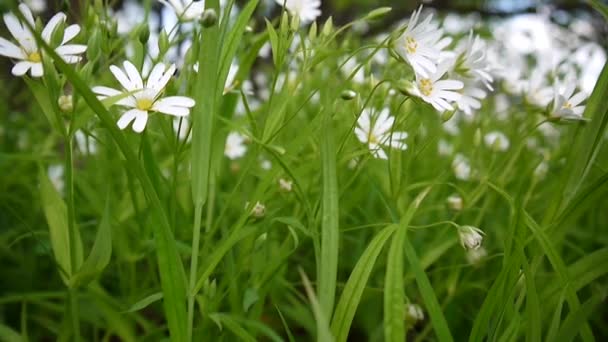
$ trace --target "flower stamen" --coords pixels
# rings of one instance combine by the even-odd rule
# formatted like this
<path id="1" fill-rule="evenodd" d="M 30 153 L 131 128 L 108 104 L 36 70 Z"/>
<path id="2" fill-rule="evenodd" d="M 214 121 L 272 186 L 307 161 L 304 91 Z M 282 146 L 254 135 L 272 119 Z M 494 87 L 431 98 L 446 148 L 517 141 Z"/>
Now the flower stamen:
<path id="1" fill-rule="evenodd" d="M 136 107 L 141 110 L 145 111 L 149 111 L 154 103 L 154 101 L 146 98 L 141 98 L 143 99 L 138 99 L 136 103 Z"/>

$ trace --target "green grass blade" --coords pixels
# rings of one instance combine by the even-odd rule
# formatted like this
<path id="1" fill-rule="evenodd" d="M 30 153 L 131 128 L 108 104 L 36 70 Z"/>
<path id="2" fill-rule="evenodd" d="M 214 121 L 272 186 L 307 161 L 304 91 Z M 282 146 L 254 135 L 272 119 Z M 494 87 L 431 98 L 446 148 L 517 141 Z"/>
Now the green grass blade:
<path id="1" fill-rule="evenodd" d="M 403 251 L 408 227 L 414 214 L 420 203 L 428 193 L 431 188 L 427 188 L 415 199 L 402 219 L 396 232 L 393 236 L 389 250 L 386 268 L 384 291 L 384 341 L 404 342 L 406 338 L 405 323 L 404 272 Z"/>
<path id="2" fill-rule="evenodd" d="M 406 257 L 415 276 L 417 284 L 424 301 L 427 310 L 439 341 L 453 341 L 448 325 L 434 291 L 428 278 L 421 265 L 415 250 L 413 246 L 406 235 L 404 242 L 404 248 Z"/>
<path id="3" fill-rule="evenodd" d="M 317 329 L 317 342 L 331 342 L 334 340 L 329 327 L 329 319 L 324 313 L 320 304 L 316 296 L 308 278 L 304 272 L 300 268 L 299 272 L 302 279 L 305 290 L 311 304 L 313 314 L 315 318 Z"/>
<path id="4" fill-rule="evenodd" d="M 130 313 L 132 312 L 136 312 L 145 308 L 153 303 L 158 301 L 162 299 L 164 297 L 163 296 L 162 292 L 157 292 L 142 299 L 133 304 L 130 308 L 125 311 Z"/>
<path id="5" fill-rule="evenodd" d="M 320 304 L 323 310 L 325 317 L 331 317 L 335 298 L 339 252 L 339 206 L 338 197 L 339 193 L 338 188 L 336 165 L 336 157 L 332 129 L 330 122 L 330 116 L 327 114 L 325 127 L 322 132 L 321 151 L 322 173 L 323 181 L 322 204 L 321 235 L 321 259 L 317 262 L 320 264 L 319 269 L 319 288 L 318 288 Z"/>
<path id="6" fill-rule="evenodd" d="M 338 342 L 343 342 L 347 340 L 348 334 L 354 317 L 362 295 L 375 263 L 381 252 L 384 245 L 399 225 L 394 224 L 388 226 L 377 234 L 367 247 L 357 262 L 346 284 L 338 302 L 332 319 L 331 328 L 332 333 Z"/>
<path id="7" fill-rule="evenodd" d="M 572 341 L 581 330 L 585 329 L 587 322 L 597 310 L 598 306 L 604 302 L 604 294 L 596 294 L 589 299 L 577 309 L 570 312 L 564 321 L 557 335 L 556 341 L 563 342 L 567 342 Z"/>

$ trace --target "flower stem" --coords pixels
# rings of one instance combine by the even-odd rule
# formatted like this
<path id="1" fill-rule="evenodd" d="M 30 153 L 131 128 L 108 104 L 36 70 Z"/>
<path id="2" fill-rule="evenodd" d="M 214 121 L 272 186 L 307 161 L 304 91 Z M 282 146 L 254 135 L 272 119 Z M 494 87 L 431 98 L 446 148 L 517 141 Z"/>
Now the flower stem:
<path id="1" fill-rule="evenodd" d="M 193 331 L 194 302 L 195 298 L 194 288 L 196 284 L 196 280 L 197 272 L 200 241 L 201 229 L 201 219 L 203 207 L 203 204 L 197 204 L 195 210 L 195 214 L 193 230 L 192 253 L 190 267 L 189 287 L 188 296 L 188 306 L 187 310 L 188 318 L 188 341 L 192 341 Z"/>
<path id="2" fill-rule="evenodd" d="M 79 269 L 78 251 L 78 247 L 80 243 L 75 222 L 74 194 L 73 159 L 73 143 L 71 133 L 65 134 L 65 173 L 66 195 L 68 214 L 69 251 L 70 255 L 71 273 L 73 274 Z M 70 315 L 72 323 L 72 328 L 74 336 L 74 341 L 80 341 L 80 328 L 78 304 L 76 290 L 71 288 L 67 290 L 70 301 Z"/>

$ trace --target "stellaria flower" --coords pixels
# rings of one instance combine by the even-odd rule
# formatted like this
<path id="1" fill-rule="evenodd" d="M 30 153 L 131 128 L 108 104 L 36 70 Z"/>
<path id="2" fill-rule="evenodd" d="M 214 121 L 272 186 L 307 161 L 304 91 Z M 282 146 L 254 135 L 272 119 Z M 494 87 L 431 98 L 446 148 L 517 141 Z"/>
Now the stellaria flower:
<path id="1" fill-rule="evenodd" d="M 145 84 L 140 73 L 134 65 L 128 61 L 123 62 L 124 70 L 114 65 L 110 66 L 110 70 L 118 81 L 122 86 L 124 90 L 119 90 L 102 86 L 94 87 L 93 91 L 97 94 L 100 99 L 124 95 L 125 97 L 116 102 L 117 105 L 127 107 L 131 109 L 123 113 L 117 123 L 120 129 L 124 129 L 133 121 L 132 130 L 140 134 L 144 129 L 148 121 L 149 113 L 153 112 L 157 112 L 178 117 L 187 116 L 190 112 L 190 108 L 194 107 L 195 101 L 189 97 L 181 96 L 177 96 L 161 97 L 167 84 L 175 72 L 176 68 L 175 65 L 166 66 L 165 64 L 161 63 L 156 64 L 152 69 L 147 78 Z"/>
<path id="2" fill-rule="evenodd" d="M 497 151 L 505 151 L 509 149 L 510 144 L 509 140 L 506 135 L 501 132 L 495 131 L 487 133 L 484 137 L 484 141 L 486 146 L 493 149 Z"/>
<path id="3" fill-rule="evenodd" d="M 450 102 L 456 102 L 460 99 L 461 95 L 457 90 L 463 89 L 464 85 L 463 81 L 448 79 L 441 79 L 446 74 L 448 67 L 448 63 L 444 63 L 437 68 L 437 70 L 427 78 L 420 74 L 416 74 L 416 79 L 411 90 L 412 93 L 431 105 L 440 112 L 447 110 L 454 110 L 454 109 Z"/>
<path id="4" fill-rule="evenodd" d="M 184 0 L 158 0 L 163 4 L 169 8 L 173 9 L 176 15 L 180 20 L 187 21 L 191 21 L 200 18 L 205 10 L 205 0 L 198 1 Z"/>
<path id="5" fill-rule="evenodd" d="M 585 106 L 580 104 L 587 98 L 586 93 L 580 92 L 574 94 L 576 87 L 576 81 L 571 77 L 570 79 L 566 80 L 562 86 L 557 81 L 554 87 L 554 94 L 552 110 L 550 115 L 551 117 L 560 118 L 566 120 L 584 120 L 582 115 L 585 109 Z"/>
<path id="6" fill-rule="evenodd" d="M 302 24 L 306 24 L 311 22 L 321 15 L 321 11 L 320 8 L 321 4 L 321 0 L 275 0 L 275 2 L 282 6 L 294 16 L 298 16 Z"/>
<path id="7" fill-rule="evenodd" d="M 493 78 L 490 72 L 490 65 L 487 56 L 487 48 L 485 43 L 478 35 L 474 36 L 472 29 L 467 39 L 462 41 L 457 48 L 457 56 L 454 60 L 454 72 L 468 79 L 479 80 L 491 91 L 493 89 L 491 85 Z"/>
<path id="8" fill-rule="evenodd" d="M 409 136 L 406 132 L 391 132 L 394 121 L 394 117 L 390 116 L 388 108 L 383 108 L 375 119 L 372 109 L 365 108 L 362 113 L 357 122 L 358 127 L 355 128 L 355 133 L 357 137 L 362 143 L 367 144 L 370 151 L 375 158 L 388 159 L 388 156 L 382 147 L 390 147 L 402 150 L 407 150 L 407 145 L 404 140 Z"/>
<path id="9" fill-rule="evenodd" d="M 247 148 L 245 144 L 246 140 L 245 136 L 242 135 L 237 132 L 232 132 L 228 134 L 225 146 L 224 152 L 225 156 L 232 160 L 240 158 L 244 156 L 247 150 Z"/>
<path id="10" fill-rule="evenodd" d="M 470 82 L 466 82 L 463 88 L 460 93 L 461 95 L 456 101 L 456 105 L 458 109 L 463 111 L 467 115 L 473 115 L 475 111 L 481 108 L 481 100 L 485 99 L 487 95 L 486 91 L 480 88 L 475 84 Z"/>
<path id="11" fill-rule="evenodd" d="M 424 20 L 419 22 L 420 14 L 422 10 L 422 5 L 412 15 L 404 32 L 397 41 L 396 52 L 411 65 L 415 73 L 420 75 L 425 78 L 436 72 L 439 58 L 442 51 L 452 40 L 448 37 L 442 38 L 443 32 L 432 20 L 433 15 L 429 14 Z"/>
<path id="12" fill-rule="evenodd" d="M 22 22 L 12 13 L 8 13 L 4 15 L 4 21 L 8 30 L 19 44 L 17 45 L 5 39 L 0 37 L 0 55 L 18 60 L 15 64 L 12 70 L 12 74 L 16 76 L 24 76 L 29 70 L 31 77 L 39 77 L 43 76 L 42 51 L 35 39 L 33 34 L 27 24 Z M 82 58 L 77 55 L 84 53 L 87 49 L 87 45 L 71 44 L 66 44 L 76 37 L 80 31 L 80 27 L 75 24 L 65 28 L 62 40 L 58 47 L 54 47 L 55 51 L 65 62 L 70 64 L 77 63 Z M 60 12 L 53 16 L 41 32 L 41 37 L 47 44 L 51 44 L 51 38 L 56 28 L 66 20 L 65 14 Z M 30 9 L 24 4 L 20 4 L 19 9 L 26 20 L 32 27 L 36 26 L 34 17 Z"/>

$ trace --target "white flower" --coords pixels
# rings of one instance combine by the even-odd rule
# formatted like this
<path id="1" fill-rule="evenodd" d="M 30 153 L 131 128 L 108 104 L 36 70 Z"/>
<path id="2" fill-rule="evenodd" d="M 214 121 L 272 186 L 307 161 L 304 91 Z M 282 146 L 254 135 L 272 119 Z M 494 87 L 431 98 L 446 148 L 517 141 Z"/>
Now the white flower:
<path id="1" fill-rule="evenodd" d="M 465 181 L 469 180 L 471 178 L 472 170 L 468 160 L 465 156 L 461 154 L 457 154 L 454 159 L 452 163 L 452 168 L 457 179 Z"/>
<path id="2" fill-rule="evenodd" d="M 184 21 L 191 21 L 197 19 L 201 17 L 205 9 L 205 0 L 198 1 L 182 0 L 159 0 L 161 3 L 170 8 L 174 11 L 178 18 Z"/>
<path id="3" fill-rule="evenodd" d="M 19 44 L 17 45 L 5 39 L 0 37 L 0 54 L 7 57 L 18 60 L 12 70 L 12 74 L 16 76 L 24 76 L 29 70 L 32 77 L 40 77 L 43 75 L 42 52 L 35 39 L 33 34 L 25 23 L 20 22 L 16 16 L 11 13 L 4 14 L 4 21 L 8 30 Z M 74 38 L 80 31 L 80 27 L 74 24 L 65 28 L 62 41 L 58 46 L 54 48 L 56 53 L 67 63 L 77 63 L 81 59 L 78 55 L 83 53 L 87 50 L 87 45 L 71 44 L 66 44 Z M 49 21 L 42 31 L 41 36 L 46 43 L 50 45 L 52 35 L 56 28 L 66 20 L 66 15 L 60 12 L 54 15 Z M 29 8 L 24 4 L 20 4 L 19 9 L 27 21 L 32 27 L 36 26 L 34 18 Z"/>
<path id="4" fill-rule="evenodd" d="M 487 93 L 483 89 L 479 88 L 474 84 L 465 84 L 465 85 L 461 92 L 461 96 L 456 100 L 456 106 L 466 114 L 470 116 L 477 110 L 481 109 L 481 104 L 480 100 L 486 99 Z"/>
<path id="5" fill-rule="evenodd" d="M 460 92 L 455 91 L 463 88 L 464 84 L 462 81 L 449 79 L 440 79 L 447 73 L 447 64 L 445 63 L 437 68 L 436 72 L 427 78 L 419 74 L 416 75 L 416 80 L 413 85 L 412 93 L 431 105 L 440 112 L 447 110 L 454 110 L 454 109 L 450 102 L 455 102 L 459 100 L 461 96 Z"/>
<path id="6" fill-rule="evenodd" d="M 187 116 L 190 112 L 190 108 L 194 107 L 195 101 L 189 97 L 179 96 L 172 96 L 160 98 L 167 84 L 175 72 L 176 68 L 174 64 L 168 67 L 162 63 L 156 64 L 149 74 L 145 83 L 140 73 L 134 65 L 128 61 L 123 62 L 124 71 L 115 65 L 110 66 L 110 70 L 121 85 L 123 86 L 123 91 L 102 86 L 94 87 L 93 90 L 101 100 L 110 97 L 115 97 L 126 96 L 115 103 L 118 105 L 133 109 L 131 109 L 122 114 L 117 123 L 120 129 L 124 129 L 133 121 L 132 130 L 138 133 L 142 133 L 147 123 L 150 112 L 157 112 L 178 117 Z"/>
<path id="7" fill-rule="evenodd" d="M 236 132 L 231 132 L 227 137 L 225 148 L 224 152 L 225 156 L 232 160 L 240 158 L 244 156 L 247 150 L 245 143 L 247 139 L 242 135 Z"/>
<path id="8" fill-rule="evenodd" d="M 64 176 L 64 166 L 61 164 L 56 164 L 54 165 L 50 165 L 47 170 L 47 174 L 49 179 L 59 194 L 63 194 L 65 189 Z"/>
<path id="9" fill-rule="evenodd" d="M 256 218 L 261 218 L 265 216 L 266 209 L 265 205 L 258 201 L 257 201 L 253 207 L 251 211 L 251 215 Z"/>
<path id="10" fill-rule="evenodd" d="M 540 107 L 546 107 L 552 100 L 554 91 L 552 87 L 547 84 L 547 82 L 545 70 L 539 67 L 538 67 L 533 70 L 529 79 L 523 88 L 524 88 L 525 96 L 526 100 L 530 103 Z"/>
<path id="11" fill-rule="evenodd" d="M 413 322 L 421 321 L 424 320 L 424 313 L 422 309 L 419 305 L 415 304 L 408 304 L 410 303 L 406 304 L 406 320 Z"/>
<path id="12" fill-rule="evenodd" d="M 293 183 L 292 181 L 281 178 L 280 180 L 279 178 L 279 183 L 280 189 L 287 192 L 291 192 L 293 187 Z"/>
<path id="13" fill-rule="evenodd" d="M 460 226 L 458 230 L 459 234 L 460 241 L 464 249 L 470 250 L 472 249 L 474 250 L 480 248 L 483 241 L 483 232 L 479 229 L 475 227 L 469 226 Z"/>
<path id="14" fill-rule="evenodd" d="M 321 15 L 321 11 L 320 8 L 321 4 L 321 0 L 275 0 L 275 2 L 284 7 L 294 16 L 298 16 L 302 24 L 306 24 L 311 22 Z"/>
<path id="15" fill-rule="evenodd" d="M 441 139 L 438 142 L 438 154 L 442 156 L 448 156 L 452 154 L 454 150 L 453 145 L 445 140 Z"/>
<path id="16" fill-rule="evenodd" d="M 582 115 L 585 109 L 585 106 L 580 104 L 588 97 L 582 92 L 574 93 L 576 86 L 576 81 L 572 78 L 565 81 L 565 85 L 560 87 L 557 81 L 554 87 L 554 92 L 553 105 L 551 113 L 551 117 L 561 118 L 565 120 L 584 120 Z"/>
<path id="17" fill-rule="evenodd" d="M 480 80 L 489 90 L 493 90 L 491 83 L 493 82 L 493 78 L 490 73 L 490 65 L 487 56 L 487 47 L 484 41 L 478 36 L 473 36 L 473 32 L 471 29 L 468 39 L 461 41 L 457 49 L 457 56 L 454 62 L 454 71 L 466 78 Z"/>
<path id="18" fill-rule="evenodd" d="M 461 211 L 463 208 L 463 200 L 461 196 L 457 194 L 453 194 L 448 197 L 447 200 L 448 207 L 452 210 L 457 211 Z"/>
<path id="19" fill-rule="evenodd" d="M 486 146 L 495 150 L 500 151 L 505 151 L 509 148 L 510 144 L 509 140 L 503 132 L 494 131 L 487 133 L 484 137 L 484 141 Z"/>
<path id="20" fill-rule="evenodd" d="M 367 144 L 370 151 L 375 158 L 388 159 L 388 156 L 381 147 L 391 147 L 406 151 L 407 147 L 405 140 L 408 135 L 406 132 L 391 132 L 394 121 L 394 117 L 390 116 L 388 108 L 382 109 L 375 120 L 372 110 L 365 108 L 362 113 L 357 122 L 358 127 L 355 128 L 355 133 L 357 137 L 362 143 Z"/>
<path id="21" fill-rule="evenodd" d="M 416 74 L 426 77 L 436 72 L 439 58 L 443 49 L 450 44 L 451 39 L 447 37 L 442 39 L 443 32 L 435 23 L 431 22 L 433 14 L 429 14 L 423 21 L 419 22 L 419 17 L 423 7 L 421 5 L 418 10 L 413 13 L 409 21 L 406 29 L 397 42 L 396 52 L 410 64 Z"/>
<path id="22" fill-rule="evenodd" d="M 549 166 L 547 162 L 543 160 L 542 162 L 538 164 L 533 173 L 534 177 L 538 178 L 536 179 L 541 179 L 545 178 L 549 168 Z"/>
<path id="23" fill-rule="evenodd" d="M 47 5 L 46 0 L 25 0 L 24 2 L 34 13 L 39 14 L 43 12 L 47 9 Z"/>
<path id="24" fill-rule="evenodd" d="M 353 74 L 352 80 L 356 83 L 361 84 L 365 82 L 365 72 L 363 66 L 359 67 L 360 65 L 353 56 L 343 63 L 341 70 L 344 76 L 348 78 L 356 69 L 357 71 Z"/>

